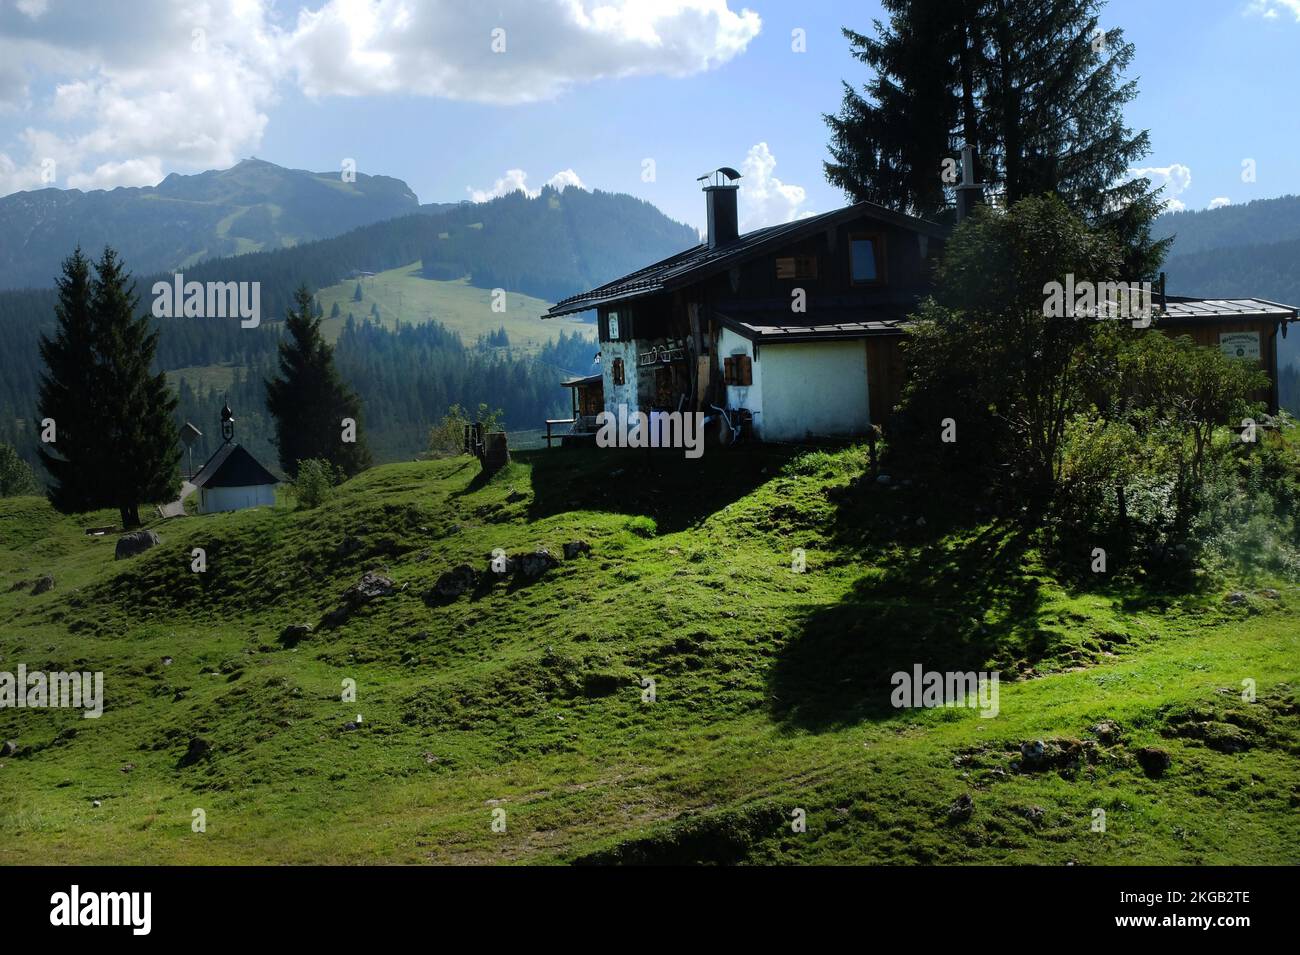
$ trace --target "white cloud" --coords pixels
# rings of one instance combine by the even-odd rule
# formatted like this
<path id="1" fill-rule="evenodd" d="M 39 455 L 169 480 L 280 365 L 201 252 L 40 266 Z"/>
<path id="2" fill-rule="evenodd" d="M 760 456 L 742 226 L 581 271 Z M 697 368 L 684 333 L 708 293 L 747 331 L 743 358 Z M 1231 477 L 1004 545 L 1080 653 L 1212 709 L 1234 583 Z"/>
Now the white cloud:
<path id="1" fill-rule="evenodd" d="M 732 10 L 726 0 L 502 0 L 489 4 L 447 0 L 301 0 L 296 17 L 272 0 L 94 0 L 0 0 L 0 114 L 27 109 L 39 125 L 0 145 L 0 194 L 31 187 L 43 160 L 55 159 L 61 177 L 54 183 L 136 181 L 150 170 L 193 170 L 230 165 L 258 148 L 279 90 L 293 83 L 310 96 L 419 95 L 511 105 L 552 98 L 574 86 L 603 78 L 655 75 L 681 77 L 718 67 L 742 53 L 762 28 L 759 16 L 748 9 Z M 493 29 L 503 29 L 504 52 L 493 52 Z"/>
<path id="2" fill-rule="evenodd" d="M 88 174 L 78 173 L 68 176 L 67 187 L 86 190 L 103 189 L 110 189 L 122 186 L 134 187 L 155 185 L 164 178 L 158 157 L 145 158 L 103 163 Z"/>
<path id="3" fill-rule="evenodd" d="M 1163 194 L 1165 198 L 1164 211 L 1174 212 L 1186 210 L 1186 204 L 1177 197 L 1191 186 L 1192 174 L 1190 167 L 1180 163 L 1174 163 L 1165 167 L 1148 167 L 1129 169 L 1128 174 L 1134 178 L 1148 178 L 1154 187 L 1163 187 Z"/>
<path id="4" fill-rule="evenodd" d="M 16 5 L 18 10 L 28 17 L 34 20 L 40 18 L 46 11 L 48 7 L 48 0 L 17 0 Z"/>
<path id="5" fill-rule="evenodd" d="M 1281 12 L 1288 11 L 1293 15 L 1296 21 L 1300 23 L 1300 0 L 1254 0 L 1246 8 L 1246 13 L 1261 16 L 1266 19 L 1274 20 L 1278 18 Z"/>
<path id="6" fill-rule="evenodd" d="M 742 177 L 739 190 L 740 224 L 741 233 L 766 226 L 788 222 L 811 215 L 803 206 L 806 199 L 806 191 L 803 187 L 786 183 L 772 175 L 777 161 L 766 142 L 761 142 L 750 148 L 741 167 Z"/>
<path id="7" fill-rule="evenodd" d="M 1227 197 L 1215 197 L 1210 202 L 1208 206 L 1211 210 L 1231 205 L 1231 200 Z"/>
<path id="8" fill-rule="evenodd" d="M 32 186 L 32 171 L 52 159 L 59 174 L 53 185 L 99 187 L 160 181 L 165 165 L 196 169 L 231 165 L 260 142 L 278 75 L 275 33 L 262 0 L 108 0 L 90 6 L 72 0 L 51 0 L 21 8 L 26 20 L 0 5 L 0 63 L 17 64 L 26 72 L 17 80 L 0 68 L 0 104 L 29 96 L 27 73 L 50 81 L 48 99 L 27 105 L 33 115 L 58 127 L 27 128 L 17 137 L 27 155 L 9 154 L 8 163 L 0 163 L 0 194 Z"/>
<path id="9" fill-rule="evenodd" d="M 531 198 L 535 198 L 541 193 L 541 189 L 529 189 L 527 185 L 527 174 L 524 170 L 516 168 L 506 171 L 503 177 L 497 179 L 491 188 L 484 190 L 478 190 L 468 186 L 466 190 L 474 202 L 485 202 L 519 190 Z M 560 171 L 547 180 L 546 184 L 560 191 L 570 187 L 586 189 L 577 173 L 570 168 Z"/>
<path id="10" fill-rule="evenodd" d="M 503 0 L 493 4 L 468 4 L 454 0 L 330 0 L 317 9 L 303 9 L 284 47 L 284 57 L 294 65 L 301 88 L 310 96 L 403 93 L 500 104 L 518 104 L 553 98 L 574 85 L 602 78 L 647 75 L 687 76 L 719 66 L 741 53 L 762 28 L 759 15 L 747 9 L 732 12 L 726 0 Z"/>

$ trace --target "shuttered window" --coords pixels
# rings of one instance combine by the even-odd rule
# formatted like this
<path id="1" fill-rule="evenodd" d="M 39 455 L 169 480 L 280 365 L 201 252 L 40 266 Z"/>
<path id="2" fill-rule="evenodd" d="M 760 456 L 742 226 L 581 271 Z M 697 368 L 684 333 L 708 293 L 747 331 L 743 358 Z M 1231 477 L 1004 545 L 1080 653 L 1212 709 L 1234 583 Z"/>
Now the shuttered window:
<path id="1" fill-rule="evenodd" d="M 743 386 L 750 386 L 752 382 L 752 369 L 751 358 L 746 355 L 737 355 L 724 358 L 724 383 L 728 385 Z"/>
<path id="2" fill-rule="evenodd" d="M 798 255 L 794 256 L 778 257 L 776 261 L 776 274 L 778 279 L 816 279 L 818 275 L 817 258 L 813 255 Z"/>
<path id="3" fill-rule="evenodd" d="M 615 358 L 612 364 L 612 368 L 611 372 L 614 385 L 624 385 L 625 381 L 624 362 L 622 358 Z"/>

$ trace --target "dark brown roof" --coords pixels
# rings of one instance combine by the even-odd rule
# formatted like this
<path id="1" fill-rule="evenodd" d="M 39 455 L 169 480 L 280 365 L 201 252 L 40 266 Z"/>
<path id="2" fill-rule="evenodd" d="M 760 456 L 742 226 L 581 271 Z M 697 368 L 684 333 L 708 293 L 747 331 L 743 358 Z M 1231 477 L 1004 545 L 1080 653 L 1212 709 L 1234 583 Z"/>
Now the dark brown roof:
<path id="1" fill-rule="evenodd" d="M 948 228 L 936 223 L 894 211 L 870 202 L 861 202 L 838 210 L 749 232 L 730 242 L 712 249 L 706 244 L 697 245 L 590 291 L 566 298 L 552 306 L 542 317 L 547 318 L 588 310 L 598 306 L 678 288 L 756 256 L 760 255 L 844 221 L 867 217 L 937 238 L 947 237 Z"/>
<path id="2" fill-rule="evenodd" d="M 226 443 L 205 463 L 191 482 L 196 488 L 213 487 L 243 487 L 279 483 L 277 479 L 268 471 L 248 452 L 238 444 Z"/>

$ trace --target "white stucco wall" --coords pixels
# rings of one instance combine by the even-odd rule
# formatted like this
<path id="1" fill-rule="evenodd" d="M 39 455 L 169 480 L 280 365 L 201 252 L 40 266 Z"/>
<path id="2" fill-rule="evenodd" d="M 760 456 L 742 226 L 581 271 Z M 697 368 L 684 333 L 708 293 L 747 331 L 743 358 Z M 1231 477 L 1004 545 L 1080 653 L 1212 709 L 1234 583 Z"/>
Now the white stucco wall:
<path id="1" fill-rule="evenodd" d="M 756 433 L 761 439 L 775 441 L 797 441 L 812 436 L 846 436 L 865 433 L 870 421 L 866 343 L 859 339 L 847 341 L 762 345 L 758 361 L 754 362 L 754 382 L 759 383 L 760 365 L 762 369 L 761 415 L 757 419 Z"/>
<path id="2" fill-rule="evenodd" d="M 605 341 L 601 347 L 601 362 L 604 402 L 605 410 L 616 414 L 620 404 L 626 405 L 630 412 L 638 408 L 638 372 L 637 361 L 638 353 L 636 341 Z M 625 384 L 620 386 L 613 383 L 614 358 L 623 358 Z"/>
<path id="3" fill-rule="evenodd" d="M 260 506 L 273 506 L 275 502 L 274 485 L 255 485 L 257 486 L 233 487 L 200 488 L 199 509 L 201 513 L 211 513 L 236 510 Z"/>
<path id="4" fill-rule="evenodd" d="M 754 435 L 761 439 L 763 435 L 763 400 L 762 369 L 761 362 L 754 360 L 752 343 L 747 339 L 733 332 L 725 327 L 719 333 L 717 362 L 720 372 L 724 367 L 724 359 L 741 355 L 751 358 L 752 384 L 748 386 L 727 385 L 725 389 L 726 395 L 725 407 L 732 409 L 744 408 L 754 413 Z"/>

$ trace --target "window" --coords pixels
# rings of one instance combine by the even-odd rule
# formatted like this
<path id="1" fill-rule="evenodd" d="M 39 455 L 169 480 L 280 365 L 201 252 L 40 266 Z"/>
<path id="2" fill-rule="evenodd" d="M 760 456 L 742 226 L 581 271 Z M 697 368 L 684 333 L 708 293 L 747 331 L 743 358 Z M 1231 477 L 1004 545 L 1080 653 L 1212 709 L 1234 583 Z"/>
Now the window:
<path id="1" fill-rule="evenodd" d="M 776 258 L 776 274 L 778 279 L 816 279 L 818 275 L 817 260 L 816 255 L 798 255 L 796 256 L 780 257 Z"/>
<path id="2" fill-rule="evenodd" d="M 607 325 L 608 329 L 608 336 L 610 340 L 617 340 L 619 337 L 619 316 L 617 312 L 610 312 L 608 315 Z"/>
<path id="3" fill-rule="evenodd" d="M 728 385 L 741 386 L 752 386 L 752 365 L 750 357 L 742 354 L 724 358 L 724 383 Z"/>
<path id="4" fill-rule="evenodd" d="M 876 234 L 855 234 L 850 236 L 851 279 L 854 284 L 883 284 L 884 280 L 883 236 Z"/>
<path id="5" fill-rule="evenodd" d="M 617 386 L 625 384 L 624 362 L 622 358 L 613 358 L 611 373 L 613 384 Z"/>

